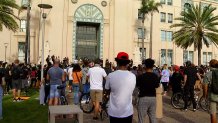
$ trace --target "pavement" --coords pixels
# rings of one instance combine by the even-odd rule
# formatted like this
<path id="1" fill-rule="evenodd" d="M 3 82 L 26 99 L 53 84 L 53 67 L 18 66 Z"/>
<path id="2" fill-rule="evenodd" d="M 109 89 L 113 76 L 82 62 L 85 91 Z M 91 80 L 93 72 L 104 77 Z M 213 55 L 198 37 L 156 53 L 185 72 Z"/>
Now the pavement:
<path id="1" fill-rule="evenodd" d="M 188 111 L 183 111 L 179 109 L 176 109 L 171 106 L 170 100 L 170 96 L 163 96 L 163 118 L 159 119 L 158 118 L 158 123 L 210 123 L 210 119 L 209 114 L 201 109 L 199 109 L 195 112 L 192 111 L 192 107 L 189 108 Z M 84 112 L 84 123 L 109 123 L 109 119 L 104 119 L 106 120 L 102 121 L 100 119 L 96 121 L 92 119 L 93 115 L 92 113 L 90 114 L 85 114 Z M 136 107 L 134 107 L 134 110 L 133 123 L 138 123 L 138 120 Z M 147 115 L 145 123 L 149 123 L 148 117 Z"/>
<path id="2" fill-rule="evenodd" d="M 204 111 L 200 108 L 195 112 L 191 111 L 193 110 L 192 105 L 188 108 L 188 111 L 181 111 L 183 110 L 173 108 L 171 104 L 171 95 L 169 92 L 169 95 L 165 96 L 163 96 L 163 117 L 159 119 L 157 119 L 158 121 L 158 123 L 210 123 L 210 117 L 208 113 L 209 112 Z M 83 118 L 84 116 L 84 123 L 109 123 L 109 118 L 108 118 L 102 121 L 99 117 L 99 120 L 93 120 L 93 113 L 88 114 L 84 113 Z M 131 123 L 138 123 L 137 110 L 135 105 L 134 107 L 133 122 Z M 68 100 L 69 104 L 72 104 L 73 99 L 73 95 L 72 93 L 68 93 Z M 145 123 L 149 123 L 149 119 L 147 115 Z M 199 97 L 201 97 L 202 93 L 202 90 L 201 93 Z"/>

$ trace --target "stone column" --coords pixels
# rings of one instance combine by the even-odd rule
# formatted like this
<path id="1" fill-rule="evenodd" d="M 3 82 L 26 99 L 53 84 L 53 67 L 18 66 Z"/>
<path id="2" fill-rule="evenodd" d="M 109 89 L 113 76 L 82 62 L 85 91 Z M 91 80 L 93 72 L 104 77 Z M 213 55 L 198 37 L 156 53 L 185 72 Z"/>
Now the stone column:
<path id="1" fill-rule="evenodd" d="M 157 88 L 156 89 L 156 118 L 162 118 L 163 116 L 163 103 L 162 96 L 163 88 L 162 90 L 161 86 Z"/>

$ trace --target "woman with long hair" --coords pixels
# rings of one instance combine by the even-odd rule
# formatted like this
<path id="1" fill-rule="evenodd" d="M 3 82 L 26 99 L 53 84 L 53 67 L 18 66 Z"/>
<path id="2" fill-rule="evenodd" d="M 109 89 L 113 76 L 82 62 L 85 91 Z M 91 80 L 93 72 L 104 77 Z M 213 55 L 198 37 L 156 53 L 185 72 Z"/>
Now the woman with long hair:
<path id="1" fill-rule="evenodd" d="M 163 67 L 163 69 L 161 73 L 161 82 L 164 88 L 164 92 L 163 95 L 166 95 L 168 87 L 169 79 L 170 75 L 170 71 L 168 69 L 167 64 L 164 64 Z"/>
<path id="2" fill-rule="evenodd" d="M 73 85 L 72 83 L 73 89 L 74 99 L 74 103 L 76 106 L 79 102 L 79 94 L 80 96 L 79 92 L 83 90 L 80 90 L 80 86 L 82 83 L 81 84 L 82 76 L 82 72 L 79 64 L 75 64 L 73 70 L 72 76 L 73 80 Z"/>

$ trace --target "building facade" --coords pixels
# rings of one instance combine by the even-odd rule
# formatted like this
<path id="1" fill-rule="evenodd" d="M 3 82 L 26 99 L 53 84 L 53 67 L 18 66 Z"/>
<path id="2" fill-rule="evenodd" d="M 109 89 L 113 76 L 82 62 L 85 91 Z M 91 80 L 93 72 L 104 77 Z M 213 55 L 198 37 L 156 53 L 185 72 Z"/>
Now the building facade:
<path id="1" fill-rule="evenodd" d="M 117 53 L 121 51 L 127 52 L 133 60 L 135 65 L 140 64 L 141 62 L 142 40 L 143 28 L 142 30 L 141 15 L 139 11 L 141 5 L 141 0 L 33 0 L 31 4 L 30 19 L 30 61 L 34 63 L 38 63 L 41 61 L 42 47 L 42 31 L 43 27 L 41 14 L 42 12 L 38 6 L 38 4 L 49 4 L 54 7 L 50 10 L 43 11 L 48 14 L 45 22 L 44 53 L 45 57 L 48 55 L 55 55 L 61 58 L 68 57 L 72 61 L 77 58 L 87 57 L 91 59 L 100 58 L 104 60 L 109 59 L 109 61 L 114 61 Z M 153 41 L 152 50 L 152 56 L 158 66 L 166 63 L 170 65 L 173 64 L 182 65 L 185 61 L 190 60 L 196 64 L 197 64 L 197 53 L 192 46 L 186 50 L 177 47 L 172 40 L 172 33 L 177 30 L 169 28 L 171 24 L 175 23 L 174 18 L 179 17 L 181 11 L 185 9 L 185 7 L 191 4 L 202 4 L 202 6 L 210 4 L 215 7 L 218 6 L 218 0 L 155 0 L 164 4 L 159 9 L 159 13 L 154 13 L 153 20 L 152 43 Z M 6 55 L 6 61 L 11 62 L 16 58 L 18 58 L 22 61 L 24 61 L 26 20 L 27 11 L 23 10 L 19 15 L 21 20 L 17 22 L 20 26 L 20 29 L 15 33 L 5 29 L 0 34 L 0 61 L 4 61 Z M 202 51 L 202 64 L 207 64 L 208 61 L 213 58 L 217 59 L 218 56 L 217 47 L 212 44 L 208 49 L 205 45 Z M 145 21 L 145 38 L 144 42 L 145 52 L 145 58 L 149 58 L 150 24 L 150 15 L 147 15 Z M 16 0 L 19 5 L 25 5 L 29 0 Z M 218 15 L 218 10 L 214 13 Z M 5 46 L 6 43 L 7 49 Z"/>

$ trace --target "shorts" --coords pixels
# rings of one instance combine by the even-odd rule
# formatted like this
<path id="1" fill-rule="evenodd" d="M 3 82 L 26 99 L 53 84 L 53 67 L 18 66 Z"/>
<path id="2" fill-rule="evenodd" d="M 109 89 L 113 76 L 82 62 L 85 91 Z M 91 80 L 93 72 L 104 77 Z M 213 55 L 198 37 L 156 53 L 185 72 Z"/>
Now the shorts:
<path id="1" fill-rule="evenodd" d="M 72 86 L 73 80 L 69 80 L 69 85 Z"/>
<path id="2" fill-rule="evenodd" d="M 50 85 L 50 92 L 49 97 L 52 98 L 59 98 L 60 94 L 58 89 L 56 88 L 60 85 Z"/>
<path id="3" fill-rule="evenodd" d="M 103 92 L 102 90 L 91 90 L 90 93 L 91 98 L 93 102 L 99 101 L 97 102 L 102 102 L 102 98 Z"/>
<path id="4" fill-rule="evenodd" d="M 12 79 L 12 88 L 15 89 L 20 90 L 22 85 L 21 83 L 21 79 L 17 79 L 17 80 Z"/>
<path id="5" fill-rule="evenodd" d="M 21 84 L 22 82 L 21 86 L 22 84 L 22 88 L 24 88 L 28 86 L 28 84 L 27 79 L 21 79 Z"/>
<path id="6" fill-rule="evenodd" d="M 217 105 L 218 107 L 217 102 L 210 101 L 210 114 L 216 114 L 217 112 L 216 113 L 217 109 Z"/>

